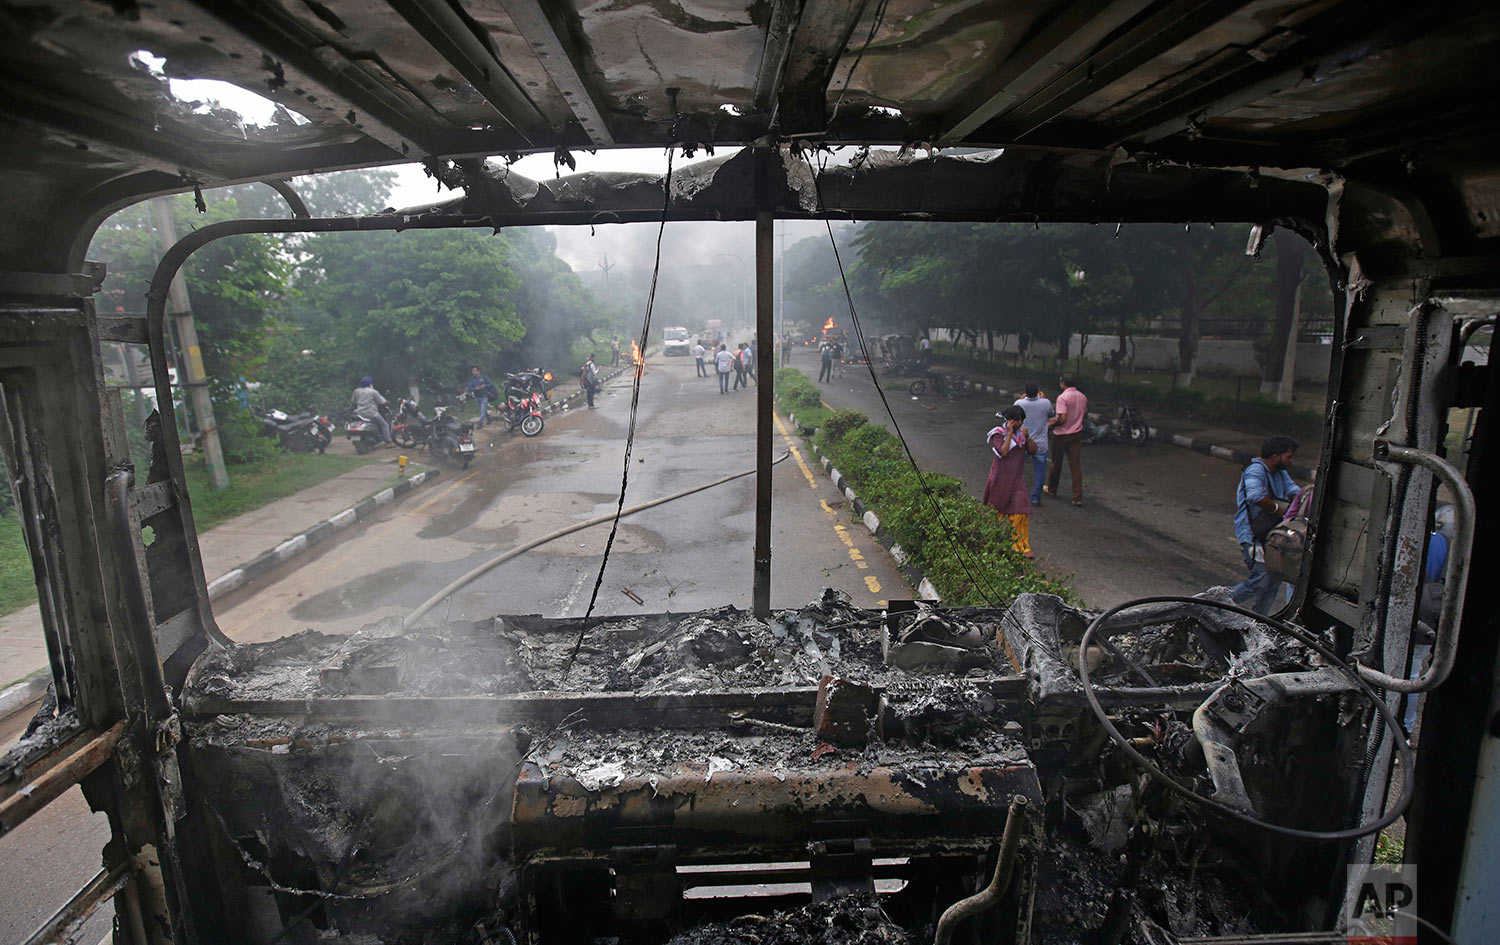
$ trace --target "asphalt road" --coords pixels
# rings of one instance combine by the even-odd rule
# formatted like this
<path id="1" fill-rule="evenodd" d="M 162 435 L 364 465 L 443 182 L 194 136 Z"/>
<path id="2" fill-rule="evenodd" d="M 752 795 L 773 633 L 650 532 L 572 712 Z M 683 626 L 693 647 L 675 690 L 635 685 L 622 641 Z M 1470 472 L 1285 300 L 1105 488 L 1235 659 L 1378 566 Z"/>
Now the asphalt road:
<path id="1" fill-rule="evenodd" d="M 74 787 L 0 840 L 0 942 L 21 942 L 97 873 L 102 863 L 102 849 L 111 837 L 106 815 L 90 811 L 79 788 Z M 91 916 L 75 940 L 83 945 L 95 945 L 110 931 L 113 919 L 112 905 L 106 902 Z M 29 710 L 0 721 L 0 745 L 9 745 L 23 732 L 31 714 Z"/>
<path id="2" fill-rule="evenodd" d="M 1089 606 L 1102 609 L 1140 596 L 1195 593 L 1211 586 L 1238 583 L 1245 571 L 1232 528 L 1235 491 L 1240 471 L 1236 464 L 1173 446 L 1153 442 L 1147 446 L 1101 445 L 1083 448 L 1084 507 L 1072 507 L 1069 472 L 1064 465 L 1057 499 L 1046 498 L 1032 513 L 1029 538 L 1040 565 L 1051 577 L 1067 576 Z M 960 477 L 975 496 L 981 496 L 991 462 L 985 433 L 999 422 L 993 415 L 1015 398 L 975 393 L 952 400 L 930 393 L 914 400 L 892 377 L 880 374 L 881 384 L 899 389 L 884 391 L 901 431 L 922 468 Z M 890 423 L 866 367 L 846 365 L 832 383 L 820 385 L 826 403 L 839 409 L 857 409 L 890 430 Z M 818 371 L 814 349 L 794 349 L 792 365 L 815 381 Z M 1091 400 L 1090 410 L 1107 411 L 1110 405 L 1102 398 Z M 1056 384 L 1041 378 L 1042 388 L 1055 396 Z"/>
<path id="3" fill-rule="evenodd" d="M 621 478 L 632 379 L 627 375 L 613 381 L 597 398 L 599 408 L 554 415 L 541 436 L 530 440 L 487 427 L 474 465 L 393 507 L 323 553 L 305 556 L 217 609 L 219 624 L 240 642 L 264 641 L 310 628 L 347 633 L 381 617 L 404 614 L 472 566 L 527 540 L 613 509 Z M 683 611 L 731 603 L 748 610 L 751 604 L 755 493 L 751 476 L 631 516 L 623 522 L 606 570 L 596 613 Z M 774 607 L 800 607 L 829 586 L 840 587 L 864 607 L 914 595 L 885 551 L 848 512 L 845 501 L 790 437 L 778 430 L 776 453 L 797 449 L 774 470 L 772 600 Z M 691 360 L 655 358 L 644 376 L 626 507 L 754 467 L 754 388 L 720 396 L 715 379 L 697 379 Z M 90 812 L 76 787 L 0 842 L 0 941 L 20 941 L 96 872 L 109 832 L 106 817 Z M 475 618 L 501 613 L 583 614 L 597 574 L 609 526 L 601 524 L 547 544 L 491 571 L 432 612 L 434 617 Z M 95 914 L 78 941 L 91 945 L 108 932 L 112 913 L 107 905 Z M 10 744 L 25 724 L 24 713 L 0 724 L 0 744 Z"/>
<path id="4" fill-rule="evenodd" d="M 598 410 L 576 410 L 550 417 L 542 435 L 529 439 L 488 426 L 480 433 L 477 459 L 466 472 L 451 472 L 427 494 L 417 493 L 321 554 L 305 556 L 215 611 L 221 629 L 240 643 L 269 640 L 309 628 L 345 634 L 382 617 L 404 615 L 460 574 L 522 543 L 614 509 L 619 492 L 632 382 L 628 373 L 609 383 L 596 399 Z M 751 607 L 755 504 L 754 477 L 745 477 L 623 519 L 603 577 L 596 614 L 678 612 L 729 604 Z M 754 467 L 755 388 L 720 395 L 714 378 L 697 378 L 691 359 L 656 356 L 643 376 L 626 507 Z M 913 594 L 885 551 L 851 515 L 819 469 L 806 470 L 799 450 L 773 470 L 772 606 L 796 608 L 815 598 L 825 585 L 841 588 L 863 607 Z M 474 619 L 502 613 L 537 613 L 551 617 L 583 615 L 588 605 L 609 531 L 607 523 L 560 538 L 498 566 L 433 609 L 433 618 Z M 778 430 L 777 455 L 797 444 Z"/>

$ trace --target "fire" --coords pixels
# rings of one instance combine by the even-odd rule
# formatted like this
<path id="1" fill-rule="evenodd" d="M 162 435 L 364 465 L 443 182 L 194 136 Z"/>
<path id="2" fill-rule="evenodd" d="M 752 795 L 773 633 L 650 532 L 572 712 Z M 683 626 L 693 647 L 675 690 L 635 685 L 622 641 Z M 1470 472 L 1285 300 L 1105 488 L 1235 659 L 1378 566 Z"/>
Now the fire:
<path id="1" fill-rule="evenodd" d="M 831 317 L 829 317 L 823 326 L 822 330 L 825 334 L 835 328 L 835 320 Z"/>
<path id="2" fill-rule="evenodd" d="M 638 377 L 643 373 L 644 363 L 644 358 L 640 348 L 635 340 L 631 338 L 631 359 L 636 368 L 636 373 Z"/>
<path id="3" fill-rule="evenodd" d="M 553 377 L 552 372 L 548 371 L 543 374 L 544 381 L 549 382 L 553 381 Z"/>

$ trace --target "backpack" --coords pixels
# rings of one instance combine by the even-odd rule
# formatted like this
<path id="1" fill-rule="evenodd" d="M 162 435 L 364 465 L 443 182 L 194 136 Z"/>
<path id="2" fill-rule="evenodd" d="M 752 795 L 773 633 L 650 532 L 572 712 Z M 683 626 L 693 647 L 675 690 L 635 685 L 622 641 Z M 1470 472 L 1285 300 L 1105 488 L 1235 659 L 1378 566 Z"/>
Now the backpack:
<path id="1" fill-rule="evenodd" d="M 1289 582 L 1295 583 L 1299 580 L 1303 561 L 1309 541 L 1311 528 L 1310 516 L 1314 486 L 1307 486 L 1296 496 L 1284 519 L 1268 528 L 1267 533 L 1262 540 L 1265 551 L 1265 564 L 1267 571 Z M 1252 519 L 1252 529 L 1256 525 Z M 1262 512 L 1268 518 L 1270 514 Z"/>

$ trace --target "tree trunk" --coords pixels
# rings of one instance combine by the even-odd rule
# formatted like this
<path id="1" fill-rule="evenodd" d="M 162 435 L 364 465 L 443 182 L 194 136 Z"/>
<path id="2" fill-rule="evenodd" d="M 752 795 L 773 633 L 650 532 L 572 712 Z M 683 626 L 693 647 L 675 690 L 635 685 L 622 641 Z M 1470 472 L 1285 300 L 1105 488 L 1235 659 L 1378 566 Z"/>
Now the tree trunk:
<path id="1" fill-rule="evenodd" d="M 1298 307 L 1298 290 L 1301 284 L 1304 262 L 1309 249 L 1308 244 L 1294 233 L 1278 228 L 1272 235 L 1276 251 L 1276 269 L 1274 290 L 1275 318 L 1271 339 L 1264 365 L 1261 388 L 1261 394 L 1279 396 L 1288 371 L 1296 370 L 1287 364 L 1288 355 L 1295 357 L 1295 332 L 1294 323 Z"/>
<path id="2" fill-rule="evenodd" d="M 1112 355 L 1105 376 L 1105 382 L 1110 383 L 1116 383 L 1119 379 L 1119 374 L 1127 352 L 1128 322 L 1128 313 L 1122 308 L 1117 321 L 1118 341 L 1117 349 Z"/>
<path id="3" fill-rule="evenodd" d="M 407 385 L 411 400 L 415 403 L 419 401 L 420 396 L 419 387 L 419 378 L 413 374 L 407 375 Z"/>
<path id="4" fill-rule="evenodd" d="M 1195 363 L 1200 334 L 1201 304 L 1195 270 L 1191 252 L 1190 235 L 1185 229 L 1180 236 L 1179 251 L 1183 280 L 1183 290 L 1180 325 L 1177 385 L 1183 387 L 1190 387 L 1195 373 Z"/>
<path id="5" fill-rule="evenodd" d="M 1071 332 L 1065 332 L 1059 336 L 1056 363 L 1056 372 L 1061 373 L 1066 372 L 1069 353 L 1071 336 Z"/>

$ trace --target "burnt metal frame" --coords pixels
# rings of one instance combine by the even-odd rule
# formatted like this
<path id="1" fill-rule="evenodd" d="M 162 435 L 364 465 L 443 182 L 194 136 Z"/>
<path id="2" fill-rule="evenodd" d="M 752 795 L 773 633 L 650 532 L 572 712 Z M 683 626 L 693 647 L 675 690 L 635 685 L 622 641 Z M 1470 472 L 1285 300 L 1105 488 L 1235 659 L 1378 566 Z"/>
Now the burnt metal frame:
<path id="1" fill-rule="evenodd" d="M 191 252 L 211 239 L 235 233 L 286 231 L 319 232 L 511 225 L 554 222 L 561 223 L 590 222 L 599 218 L 601 211 L 594 209 L 568 208 L 539 212 L 513 207 L 505 211 L 464 213 L 458 200 L 445 212 L 322 220 L 304 219 L 273 221 L 236 221 L 207 227 L 186 237 L 169 251 L 171 270 L 166 269 L 169 260 L 165 259 L 153 283 L 152 298 L 157 310 L 148 318 L 142 334 L 148 337 L 159 337 L 162 323 L 165 294 L 172 273 Z M 837 217 L 865 217 L 885 219 L 939 219 L 949 216 L 960 218 L 966 215 L 950 205 L 936 211 L 891 209 L 870 205 L 853 186 L 854 180 L 836 181 L 834 208 L 822 208 L 815 213 L 782 205 L 790 191 L 777 191 L 775 199 L 767 201 L 770 215 L 794 218 Z M 740 200 L 736 209 L 728 211 L 723 207 L 687 206 L 668 213 L 669 219 L 718 219 L 741 218 L 764 212 L 758 198 L 754 201 Z M 171 751 L 171 716 L 154 725 L 134 729 L 154 751 L 145 753 L 157 765 L 175 765 L 175 756 Z M 122 616 L 120 625 L 137 630 L 142 622 L 136 614 L 150 613 L 137 598 L 145 586 L 139 580 L 132 582 L 126 568 L 117 574 L 123 592 L 114 599 L 116 606 L 129 608 L 135 615 Z M 163 442 L 158 442 L 164 475 L 150 483 L 158 492 L 181 481 L 181 460 L 166 429 L 175 425 L 163 422 Z M 176 915 L 180 921 L 191 921 L 191 916 L 167 907 L 168 897 L 184 902 L 182 870 L 174 863 L 166 863 L 159 897 L 163 915 Z M 196 547 L 186 496 L 182 494 L 181 500 L 161 510 L 158 514 L 170 511 L 184 522 L 185 550 Z M 640 220 L 660 220 L 660 208 L 641 207 L 636 209 L 623 208 L 617 211 L 606 211 L 611 221 Z M 967 210 L 977 216 L 982 209 L 987 219 L 1033 219 L 1038 215 L 1017 207 L 1000 214 L 993 214 L 983 208 Z M 201 565 L 194 555 L 184 555 L 180 566 L 193 568 L 196 572 L 195 591 L 202 606 L 206 609 L 206 596 L 202 589 Z M 145 707 L 148 701 L 142 688 L 122 676 L 122 683 L 138 694 L 129 699 L 130 704 Z M 207 612 L 201 628 L 202 635 L 196 642 L 198 646 L 206 645 L 208 637 L 215 633 L 211 612 Z M 161 801 L 167 824 L 179 819 L 172 797 Z M 1039 207 L 1043 212 L 1066 218 L 1072 211 L 1065 202 L 1061 206 Z M 1143 208 L 1150 215 L 1155 205 L 1158 212 L 1166 212 L 1166 204 L 1147 203 L 1134 207 L 1138 215 Z M 186 648 L 173 670 L 186 671 L 185 659 L 196 653 L 195 648 Z M 1226 197 L 1233 206 L 1234 193 L 1220 189 L 1214 193 L 1222 202 Z M 112 482 L 111 490 L 118 490 L 129 482 L 118 478 Z M 116 326 L 135 337 L 139 329 L 125 326 Z M 1325 437 L 1325 466 L 1327 459 L 1331 437 Z M 162 399 L 170 419 L 170 396 Z M 75 327 L 84 327 L 92 321 L 84 317 Z M 92 341 L 93 358 L 97 356 L 96 336 Z M 51 319 L 57 325 L 67 324 L 67 319 Z M 113 519 L 117 522 L 128 520 L 116 513 Z M 27 358 L 25 364 L 34 365 L 35 358 Z M 117 535 L 130 535 L 122 527 Z M 117 510 L 123 506 L 117 501 L 112 504 Z M 175 678 L 178 673 L 168 672 L 168 678 Z M 112 429 L 106 423 L 106 438 Z M 191 830 L 191 820 L 182 822 Z M 117 643 L 129 641 L 117 636 Z M 118 562 L 129 561 L 123 555 Z M 138 503 L 130 502 L 125 506 L 132 507 Z M 1032 192 L 1032 198 L 1043 196 Z M 133 582 L 135 591 L 128 590 Z M 154 361 L 159 352 L 153 351 Z"/>

